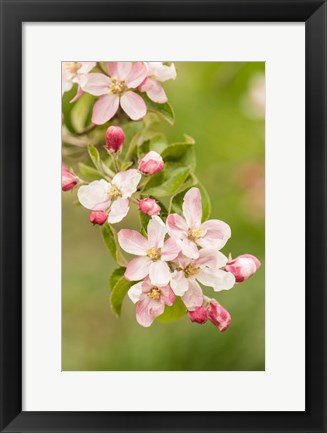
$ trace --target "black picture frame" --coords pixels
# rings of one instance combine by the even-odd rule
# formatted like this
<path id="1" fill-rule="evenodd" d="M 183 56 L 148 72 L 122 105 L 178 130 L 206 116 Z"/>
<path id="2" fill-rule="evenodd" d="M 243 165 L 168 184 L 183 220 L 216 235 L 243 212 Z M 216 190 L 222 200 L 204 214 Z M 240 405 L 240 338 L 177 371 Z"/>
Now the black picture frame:
<path id="1" fill-rule="evenodd" d="M 0 257 L 1 295 L 0 398 L 1 402 L 0 425 L 1 432 L 204 432 L 327 432 L 327 352 L 326 333 L 327 325 L 326 264 L 326 92 L 327 78 L 326 62 L 327 6 L 324 0 L 180 0 L 176 1 L 86 0 L 26 0 L 1 0 L 1 123 L 0 170 L 1 192 L 0 236 L 1 242 Z M 132 21 L 207 22 L 211 21 L 232 22 L 305 22 L 306 76 L 306 191 L 306 252 L 306 412 L 81 412 L 22 412 L 22 177 L 22 22 L 76 22 Z M 292 163 L 296 164 L 296 154 Z"/>

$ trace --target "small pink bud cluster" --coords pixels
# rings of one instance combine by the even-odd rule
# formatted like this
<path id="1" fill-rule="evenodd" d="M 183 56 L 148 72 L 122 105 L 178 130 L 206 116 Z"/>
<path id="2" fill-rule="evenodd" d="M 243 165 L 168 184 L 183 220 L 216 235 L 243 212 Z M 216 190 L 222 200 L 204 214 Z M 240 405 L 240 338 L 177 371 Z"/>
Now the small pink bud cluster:
<path id="1" fill-rule="evenodd" d="M 147 215 L 151 216 L 155 216 L 160 214 L 161 209 L 159 205 L 157 204 L 155 200 L 150 198 L 146 198 L 139 201 L 139 208 L 141 212 Z"/>
<path id="2" fill-rule="evenodd" d="M 249 278 L 260 268 L 261 264 L 259 260 L 254 256 L 249 254 L 245 254 L 239 256 L 234 259 L 229 261 L 225 266 L 225 270 L 232 273 L 235 277 L 237 283 L 241 282 Z"/>
<path id="3" fill-rule="evenodd" d="M 139 168 L 140 172 L 144 175 L 153 175 L 163 170 L 164 168 L 164 162 L 162 158 L 158 153 L 154 151 L 150 151 L 140 160 L 139 164 Z"/>
<path id="4" fill-rule="evenodd" d="M 231 322 L 231 317 L 228 311 L 223 307 L 214 299 L 210 299 L 207 307 L 203 305 L 197 308 L 196 310 L 187 312 L 191 321 L 200 324 L 204 324 L 209 320 L 222 332 L 226 330 L 230 326 Z"/>
<path id="5" fill-rule="evenodd" d="M 108 217 L 107 213 L 103 211 L 92 211 L 90 214 L 90 222 L 95 225 L 102 225 L 107 221 Z"/>
<path id="6" fill-rule="evenodd" d="M 107 129 L 106 134 L 106 145 L 107 149 L 111 152 L 116 153 L 120 151 L 124 143 L 125 139 L 125 135 L 123 129 L 118 126 L 111 126 Z"/>
<path id="7" fill-rule="evenodd" d="M 66 191 L 64 192 L 71 190 L 76 186 L 78 182 L 78 178 L 70 171 L 68 169 L 63 163 L 62 166 L 62 191 Z"/>

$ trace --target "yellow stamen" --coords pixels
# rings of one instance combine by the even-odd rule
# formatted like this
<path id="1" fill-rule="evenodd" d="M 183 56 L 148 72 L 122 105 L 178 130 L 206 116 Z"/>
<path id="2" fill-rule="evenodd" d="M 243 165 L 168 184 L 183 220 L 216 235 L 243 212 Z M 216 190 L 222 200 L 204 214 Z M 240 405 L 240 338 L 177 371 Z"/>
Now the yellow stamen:
<path id="1" fill-rule="evenodd" d="M 111 185 L 108 191 L 108 195 L 110 195 L 112 199 L 115 199 L 122 196 L 122 194 L 120 190 L 115 186 Z"/>
<path id="2" fill-rule="evenodd" d="M 124 81 L 119 81 L 115 79 L 112 79 L 112 82 L 110 86 L 110 90 L 113 94 L 117 94 L 120 95 L 128 90 L 128 87 L 126 86 Z"/>
<path id="3" fill-rule="evenodd" d="M 157 287 L 153 287 L 147 294 L 147 296 L 154 300 L 159 300 L 161 295 L 161 294 L 160 290 Z"/>
<path id="4" fill-rule="evenodd" d="M 194 241 L 200 238 L 203 234 L 203 230 L 199 228 L 195 229 L 188 229 L 188 239 L 192 241 Z"/>
<path id="5" fill-rule="evenodd" d="M 81 63 L 77 62 L 65 62 L 64 67 L 65 69 L 70 71 L 74 76 L 81 67 L 82 66 Z"/>
<path id="6" fill-rule="evenodd" d="M 160 249 L 151 248 L 147 250 L 147 256 L 154 261 L 160 259 L 161 255 Z"/>
<path id="7" fill-rule="evenodd" d="M 194 275 L 198 273 L 199 269 L 200 268 L 195 268 L 190 265 L 188 265 L 184 270 L 184 274 L 186 278 L 187 278 Z"/>

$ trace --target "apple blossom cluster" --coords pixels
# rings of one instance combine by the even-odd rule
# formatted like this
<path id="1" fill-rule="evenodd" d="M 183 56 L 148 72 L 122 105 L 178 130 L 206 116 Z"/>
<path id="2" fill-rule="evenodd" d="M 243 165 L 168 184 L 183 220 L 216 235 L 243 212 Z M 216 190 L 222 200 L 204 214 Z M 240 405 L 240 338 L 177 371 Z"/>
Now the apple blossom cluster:
<path id="1" fill-rule="evenodd" d="M 206 296 L 210 291 L 214 293 L 229 289 L 251 277 L 260 267 L 260 260 L 249 254 L 243 254 L 233 259 L 224 255 L 221 251 L 231 236 L 231 230 L 228 224 L 218 219 L 209 219 L 210 199 L 195 175 L 195 157 L 194 140 L 185 135 L 185 142 L 168 144 L 163 136 L 151 130 L 154 123 L 163 117 L 172 124 L 174 116 L 161 82 L 176 78 L 176 69 L 173 63 L 153 62 L 65 62 L 62 69 L 63 93 L 75 92 L 70 99 L 71 104 L 79 104 L 79 113 L 91 113 L 91 124 L 82 131 L 73 130 L 67 118 L 68 109 L 64 116 L 65 128 L 70 129 L 67 143 L 83 143 L 79 137 L 85 137 L 92 142 L 99 140 L 98 145 L 88 144 L 87 150 L 94 167 L 78 162 L 77 171 L 62 164 L 62 191 L 76 191 L 78 203 L 89 211 L 89 219 L 92 224 L 99 226 L 108 249 L 119 266 L 110 277 L 111 290 L 110 301 L 114 312 L 119 315 L 123 300 L 126 294 L 136 306 L 136 320 L 141 326 L 148 327 L 158 318 L 164 321 L 166 315 L 175 320 L 187 314 L 191 322 L 203 324 L 209 321 L 221 331 L 227 330 L 231 322 L 231 315 L 215 298 Z M 139 231 L 124 227 L 116 232 L 115 226 L 126 218 L 132 208 L 134 213 L 139 215 L 141 227 Z M 129 262 L 123 253 L 135 256 Z M 129 116 L 121 118 L 122 112 Z M 91 99 L 84 94 L 92 95 Z"/>

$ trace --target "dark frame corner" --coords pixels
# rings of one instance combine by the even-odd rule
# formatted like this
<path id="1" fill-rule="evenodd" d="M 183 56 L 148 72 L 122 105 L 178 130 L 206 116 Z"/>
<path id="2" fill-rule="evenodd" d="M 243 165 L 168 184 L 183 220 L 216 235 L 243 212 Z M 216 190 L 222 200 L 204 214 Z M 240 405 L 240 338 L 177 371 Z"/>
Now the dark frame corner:
<path id="1" fill-rule="evenodd" d="M 1 246 L 0 253 L 1 302 L 0 319 L 1 338 L 0 345 L 0 432 L 11 432 L 53 431 L 60 432 L 86 431 L 99 432 L 197 432 L 201 431 L 234 432 L 327 432 L 327 352 L 326 331 L 327 327 L 326 262 L 326 118 L 327 0 L 176 0 L 171 2 L 144 0 L 66 0 L 0 0 L 1 26 L 1 133 L 0 160 L 1 204 L 0 231 Z M 22 247 L 22 128 L 21 121 L 22 99 L 22 23 L 29 21 L 40 22 L 67 21 L 141 21 L 270 21 L 300 21 L 306 22 L 306 236 L 306 412 L 217 412 L 203 413 L 161 412 L 156 413 L 88 412 L 22 412 L 22 259 L 21 255 Z"/>

